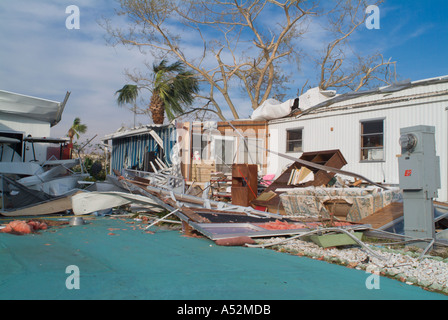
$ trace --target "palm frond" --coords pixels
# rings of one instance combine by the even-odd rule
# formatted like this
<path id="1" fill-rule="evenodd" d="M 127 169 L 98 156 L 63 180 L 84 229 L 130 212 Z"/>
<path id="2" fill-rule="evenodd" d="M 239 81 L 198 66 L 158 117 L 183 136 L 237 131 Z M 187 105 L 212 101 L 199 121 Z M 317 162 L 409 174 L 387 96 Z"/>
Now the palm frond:
<path id="1" fill-rule="evenodd" d="M 77 116 L 74 120 L 72 125 L 68 132 L 68 137 L 69 135 L 71 142 L 73 138 L 75 135 L 78 140 L 80 136 L 80 134 L 86 133 L 87 129 L 87 125 L 83 124 L 81 124 L 81 119 L 78 117 Z"/>
<path id="2" fill-rule="evenodd" d="M 126 104 L 135 102 L 138 96 L 138 89 L 137 85 L 135 85 L 125 84 L 122 89 L 118 90 L 115 94 L 117 95 L 118 94 L 117 102 L 119 106 Z"/>

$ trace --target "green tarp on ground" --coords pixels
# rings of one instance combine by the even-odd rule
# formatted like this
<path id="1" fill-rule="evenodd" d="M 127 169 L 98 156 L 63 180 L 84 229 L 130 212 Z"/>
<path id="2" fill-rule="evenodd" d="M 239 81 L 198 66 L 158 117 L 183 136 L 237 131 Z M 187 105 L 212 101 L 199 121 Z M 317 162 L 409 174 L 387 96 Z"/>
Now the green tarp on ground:
<path id="1" fill-rule="evenodd" d="M 341 299 L 448 299 L 444 295 L 433 293 L 393 280 L 381 277 L 378 290 L 366 288 L 366 281 L 370 274 L 324 262 L 277 252 L 267 249 L 236 247 L 220 247 L 205 238 L 187 238 L 177 231 L 153 229 L 156 234 L 149 234 L 138 228 L 134 229 L 133 220 L 106 218 L 93 219 L 85 226 L 67 226 L 60 228 L 53 227 L 38 234 L 23 236 L 0 234 L 0 299 L 91 299 L 208 300 L 282 300 Z M 79 269 L 79 289 L 68 290 L 66 280 L 76 274 L 71 271 L 66 272 L 66 268 L 73 265 Z M 76 284 L 77 279 L 71 278 L 70 284 Z"/>

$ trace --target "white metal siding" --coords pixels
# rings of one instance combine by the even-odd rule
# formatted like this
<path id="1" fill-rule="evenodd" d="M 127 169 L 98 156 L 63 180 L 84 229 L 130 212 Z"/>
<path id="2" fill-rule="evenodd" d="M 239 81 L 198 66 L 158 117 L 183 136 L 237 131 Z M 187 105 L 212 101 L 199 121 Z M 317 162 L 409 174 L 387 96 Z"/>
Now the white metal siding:
<path id="1" fill-rule="evenodd" d="M 27 118 L 14 115 L 9 115 L 3 114 L 0 120 L 0 131 L 8 131 L 6 132 L 14 131 L 19 132 L 24 134 L 24 137 L 30 135 L 33 137 L 50 137 L 50 133 L 51 129 L 49 123 Z M 40 161 L 45 161 L 47 157 L 47 150 L 48 144 L 35 143 L 35 151 L 36 159 Z M 28 144 L 29 148 L 26 150 L 25 158 L 28 162 L 34 158 L 31 144 Z"/>

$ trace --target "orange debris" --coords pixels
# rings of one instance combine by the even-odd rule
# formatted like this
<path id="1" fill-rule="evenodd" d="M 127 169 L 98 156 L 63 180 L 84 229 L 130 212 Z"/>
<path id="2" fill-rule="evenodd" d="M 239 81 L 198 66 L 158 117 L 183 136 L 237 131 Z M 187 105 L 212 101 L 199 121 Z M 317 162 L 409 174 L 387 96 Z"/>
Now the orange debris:
<path id="1" fill-rule="evenodd" d="M 274 222 L 270 222 L 260 225 L 260 227 L 270 230 L 284 230 L 297 229 L 306 228 L 307 226 L 303 224 L 294 224 L 286 222 L 282 222 L 282 221 L 277 220 Z"/>

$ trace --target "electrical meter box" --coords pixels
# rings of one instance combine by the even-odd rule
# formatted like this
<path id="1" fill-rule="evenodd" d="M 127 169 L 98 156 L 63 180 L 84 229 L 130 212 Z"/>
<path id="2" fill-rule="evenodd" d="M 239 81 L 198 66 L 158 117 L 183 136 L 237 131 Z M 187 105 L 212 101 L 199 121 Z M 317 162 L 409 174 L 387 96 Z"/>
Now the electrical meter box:
<path id="1" fill-rule="evenodd" d="M 433 199 L 437 197 L 437 192 L 441 185 L 440 174 L 440 162 L 439 158 L 436 154 L 435 141 L 435 128 L 432 126 L 415 126 L 400 129 L 401 137 L 400 135 L 401 155 L 399 158 L 399 178 L 403 196 L 404 222 L 404 232 L 406 236 L 418 239 L 435 239 L 435 229 Z M 423 241 L 412 244 L 424 248 L 429 244 Z"/>
<path id="2" fill-rule="evenodd" d="M 400 188 L 404 191 L 417 191 L 421 190 L 427 192 L 428 197 L 433 198 L 437 198 L 437 190 L 441 187 L 440 172 L 440 158 L 436 155 L 435 140 L 435 128 L 432 126 L 413 126 L 415 127 L 402 128 L 400 131 L 401 135 L 400 139 L 401 151 L 401 155 L 399 159 L 399 174 Z"/>

